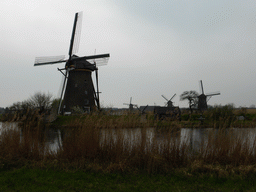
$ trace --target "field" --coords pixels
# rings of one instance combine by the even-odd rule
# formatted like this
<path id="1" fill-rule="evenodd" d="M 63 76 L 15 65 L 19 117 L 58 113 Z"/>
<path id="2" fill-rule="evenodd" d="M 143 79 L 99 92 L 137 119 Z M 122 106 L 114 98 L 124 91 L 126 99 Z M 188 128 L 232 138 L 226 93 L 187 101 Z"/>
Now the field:
<path id="1" fill-rule="evenodd" d="M 22 131 L 22 138 L 19 130 L 3 128 L 0 138 L 0 161 L 1 179 L 2 190 L 8 191 L 8 189 L 24 191 L 26 186 L 32 191 L 34 187 L 43 191 L 50 189 L 41 187 L 47 185 L 57 190 L 77 191 L 90 186 L 92 191 L 102 190 L 102 186 L 115 190 L 167 191 L 169 190 L 186 191 L 192 190 L 197 191 L 213 190 L 218 191 L 229 191 L 230 186 L 233 190 L 256 190 L 254 183 L 256 172 L 256 139 L 252 144 L 240 138 L 235 138 L 225 132 L 228 126 L 237 125 L 241 126 L 246 125 L 255 126 L 254 121 L 255 114 L 251 113 L 250 119 L 239 121 L 227 108 L 225 111 L 216 109 L 209 114 L 205 114 L 207 124 L 215 125 L 220 130 L 217 134 L 210 134 L 207 140 L 203 141 L 199 151 L 193 151 L 189 145 L 173 139 L 181 127 L 186 123 L 200 126 L 200 121 L 190 116 L 188 120 L 176 121 L 157 121 L 149 114 L 146 119 L 138 114 L 128 114 L 120 116 L 113 116 L 105 114 L 96 114 L 68 117 L 59 117 L 54 123 L 45 124 L 42 117 L 36 113 L 27 117 L 23 117 L 20 127 Z M 56 127 L 66 130 L 61 149 L 56 153 L 51 152 L 45 145 L 45 131 L 50 128 Z M 136 128 L 141 127 L 141 138 L 136 146 L 131 149 L 125 140 L 120 128 Z M 150 144 L 146 139 L 146 129 L 153 126 L 159 132 L 164 132 L 165 137 L 159 142 L 159 138 L 153 138 Z M 100 141 L 99 137 L 101 129 L 117 129 L 116 137 L 108 137 L 104 142 Z M 29 188 L 23 178 L 35 184 Z M 237 111 L 240 116 L 244 111 Z M 13 184 L 16 179 L 17 187 Z M 208 117 L 215 119 L 210 121 Z M 68 184 L 60 184 L 64 181 Z"/>
<path id="2" fill-rule="evenodd" d="M 67 171 L 50 169 L 32 169 L 23 167 L 23 168 L 11 170 L 1 170 L 0 179 L 0 190 L 3 191 L 128 191 L 126 192 L 135 191 L 188 191 L 186 192 L 195 191 L 256 191 L 255 182 L 255 177 L 244 178 L 238 177 L 232 177 L 226 178 L 211 176 L 186 175 L 178 173 L 171 173 L 167 175 L 159 174 L 150 175 L 146 174 L 129 174 L 111 173 L 89 172 L 78 170 L 74 171 L 68 170 Z"/>

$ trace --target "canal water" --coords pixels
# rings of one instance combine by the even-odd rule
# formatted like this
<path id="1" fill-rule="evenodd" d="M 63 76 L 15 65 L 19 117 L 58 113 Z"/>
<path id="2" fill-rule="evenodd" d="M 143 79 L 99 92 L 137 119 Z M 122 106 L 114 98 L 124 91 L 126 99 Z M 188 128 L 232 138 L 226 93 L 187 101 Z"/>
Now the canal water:
<path id="1" fill-rule="evenodd" d="M 186 144 L 194 150 L 199 150 L 202 143 L 207 146 L 207 141 L 209 136 L 213 136 L 217 137 L 221 130 L 222 134 L 227 134 L 234 139 L 239 139 L 243 142 L 249 144 L 249 146 L 254 147 L 255 143 L 254 142 L 256 138 L 256 128 L 234 128 L 226 129 L 222 130 L 210 128 L 202 128 L 204 129 L 196 128 L 181 128 L 180 130 L 176 131 L 171 135 L 171 139 L 175 142 L 176 140 L 181 145 Z M 167 136 L 166 131 L 160 131 L 154 128 L 126 128 L 124 129 L 101 129 L 100 134 L 100 143 L 108 142 L 112 141 L 116 142 L 118 140 L 118 136 L 122 135 L 123 140 L 125 145 L 131 148 L 139 144 L 143 139 L 150 147 L 150 144 L 157 141 L 160 144 Z M 47 129 L 45 134 L 46 136 L 46 147 L 53 152 L 57 152 L 62 146 L 63 135 L 66 135 L 58 129 Z M 19 129 L 17 123 L 4 123 L 0 122 L 0 136 L 2 133 L 3 129 Z"/>
<path id="2" fill-rule="evenodd" d="M 45 133 L 46 138 L 45 147 L 49 149 L 49 150 L 53 152 L 57 152 L 62 145 L 62 141 L 61 132 L 59 129 L 47 129 Z M 0 122 L 0 136 L 4 130 L 7 129 L 20 130 L 18 123 L 14 122 L 6 123 Z M 22 137 L 22 130 L 20 133 L 20 137 Z"/>

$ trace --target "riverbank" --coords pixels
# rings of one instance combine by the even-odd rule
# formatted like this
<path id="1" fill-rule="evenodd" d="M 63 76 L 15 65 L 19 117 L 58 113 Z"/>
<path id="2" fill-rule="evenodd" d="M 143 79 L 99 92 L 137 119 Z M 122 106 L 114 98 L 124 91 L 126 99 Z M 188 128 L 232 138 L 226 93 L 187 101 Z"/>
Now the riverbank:
<path id="1" fill-rule="evenodd" d="M 26 188 L 34 190 L 25 184 L 27 180 L 35 183 L 35 188 L 40 189 L 44 185 L 48 185 L 57 190 L 69 189 L 74 191 L 78 190 L 77 186 L 87 189 L 88 185 L 93 186 L 90 190 L 94 191 L 101 190 L 104 185 L 114 190 L 129 191 L 133 190 L 156 191 L 192 191 L 203 191 L 210 190 L 229 191 L 230 187 L 235 190 L 255 190 L 252 180 L 256 179 L 256 137 L 248 139 L 245 134 L 234 135 L 231 128 L 228 132 L 224 127 L 229 120 L 228 116 L 220 116 L 224 119 L 218 119 L 222 128 L 211 129 L 207 137 L 203 137 L 198 140 L 184 138 L 185 132 L 181 130 L 181 123 L 186 120 L 178 121 L 157 121 L 150 115 L 144 117 L 138 114 L 129 114 L 121 116 L 117 116 L 102 114 L 97 114 L 74 116 L 60 116 L 54 123 L 45 124 L 36 114 L 22 119 L 19 129 L 9 129 L 7 125 L 2 127 L 0 139 L 0 172 L 6 176 L 1 178 L 5 191 L 10 187 L 15 187 L 12 177 L 23 180 L 22 175 L 27 176 L 26 181 L 16 185 L 22 190 Z M 50 127 L 61 128 L 57 135 L 62 138 L 58 150 L 53 152 L 46 144 L 47 131 Z M 35 178 L 29 177 L 34 172 L 39 172 Z M 202 123 L 197 119 L 190 119 L 190 122 Z M 91 178 L 91 183 L 79 178 Z M 121 177 L 122 183 L 118 183 L 116 177 Z M 77 180 L 68 177 L 73 174 Z M 157 188 L 163 185 L 170 188 Z M 137 130 L 136 134 L 132 134 L 132 130 Z M 128 135 L 134 140 L 127 140 Z M 59 174 L 65 176 L 64 178 L 54 174 Z M 64 186 L 61 182 L 69 183 Z M 154 133 L 147 130 L 154 129 Z M 195 142 L 195 147 L 190 143 Z M 104 178 L 110 178 L 107 182 Z M 155 178 L 161 178 L 160 182 Z M 170 186 L 172 179 L 174 184 Z M 107 186 L 106 182 L 112 183 Z M 202 128 L 197 130 L 201 132 Z"/>
<path id="2" fill-rule="evenodd" d="M 94 118 L 88 117 L 90 119 L 84 119 L 85 122 L 78 121 L 72 123 L 72 127 L 67 128 L 63 131 L 59 130 L 54 133 L 57 137 L 51 135 L 47 127 L 41 123 L 35 124 L 24 123 L 18 128 L 10 129 L 10 124 L 3 124 L 0 137 L 0 164 L 5 168 L 17 168 L 29 165 L 35 165 L 35 167 L 64 169 L 71 170 L 76 169 L 106 172 L 138 173 L 145 172 L 149 174 L 169 173 L 172 170 L 185 170 L 189 173 L 196 170 L 196 172 L 217 173 L 220 175 L 232 176 L 232 173 L 247 174 L 247 172 L 256 174 L 256 150 L 255 146 L 256 142 L 255 133 L 239 129 L 230 130 L 222 129 L 159 129 L 146 127 L 138 128 L 122 128 L 124 129 L 106 128 L 102 129 Z M 53 139 L 58 145 L 53 152 L 48 144 L 47 137 Z"/>
<path id="3" fill-rule="evenodd" d="M 96 126 L 99 128 L 135 128 L 144 127 L 167 128 L 216 128 L 220 129 L 225 128 L 252 128 L 256 127 L 256 109 L 248 109 L 244 108 L 236 109 L 231 105 L 227 105 L 223 106 L 216 106 L 207 110 L 202 113 L 197 111 L 192 114 L 187 110 L 183 110 L 180 116 L 175 119 L 168 117 L 162 119 L 158 119 L 156 115 L 152 112 L 148 112 L 142 115 L 139 111 L 134 111 L 134 113 L 129 113 L 129 112 L 118 115 L 110 111 L 105 111 L 97 112 L 90 114 L 78 114 L 70 116 L 54 116 L 54 122 L 53 119 L 49 120 L 49 114 L 40 113 L 35 110 L 21 111 L 17 111 L 9 114 L 5 114 L 0 116 L 0 120 L 5 121 L 19 121 L 27 123 L 34 123 L 43 121 L 44 124 L 48 124 L 48 126 L 60 128 L 61 127 L 74 127 L 74 124 L 83 123 L 88 123 L 84 120 L 94 121 Z"/>
<path id="4" fill-rule="evenodd" d="M 130 191 L 190 191 L 256 191 L 255 181 L 256 177 L 243 177 L 239 176 L 226 178 L 227 177 L 219 177 L 212 175 L 205 175 L 193 174 L 187 175 L 180 173 L 158 174 L 150 175 L 141 173 L 137 174 L 111 173 L 92 172 L 76 170 L 68 170 L 68 171 L 52 169 L 42 169 L 34 168 L 34 169 L 23 167 L 18 169 L 4 170 L 0 170 L 0 190 L 3 191 Z"/>

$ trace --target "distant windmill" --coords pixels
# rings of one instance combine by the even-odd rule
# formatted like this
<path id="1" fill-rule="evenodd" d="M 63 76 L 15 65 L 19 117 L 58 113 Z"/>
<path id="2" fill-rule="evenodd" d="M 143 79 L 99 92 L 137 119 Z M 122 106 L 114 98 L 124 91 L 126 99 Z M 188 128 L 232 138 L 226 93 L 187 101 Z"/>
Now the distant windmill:
<path id="1" fill-rule="evenodd" d="M 155 116 L 156 117 L 161 120 L 166 119 L 166 118 L 170 120 L 180 120 L 180 114 L 181 114 L 180 110 L 178 106 L 174 106 L 172 100 L 176 95 L 175 93 L 170 99 L 168 99 L 163 95 L 161 95 L 167 102 L 165 106 L 163 107 L 159 106 L 155 106 L 154 108 L 154 112 Z"/>
<path id="2" fill-rule="evenodd" d="M 148 107 L 148 105 L 144 106 L 143 108 L 142 105 L 140 109 L 138 106 L 136 106 L 138 110 L 139 110 L 141 114 L 145 114 L 145 111 Z"/>
<path id="3" fill-rule="evenodd" d="M 201 89 L 201 93 L 198 97 L 198 110 L 201 111 L 205 110 L 209 107 L 207 107 L 207 103 L 211 97 L 216 95 L 220 95 L 220 92 L 219 92 L 208 94 L 205 95 L 204 92 L 202 80 L 200 80 Z"/>
<path id="4" fill-rule="evenodd" d="M 160 95 L 167 101 L 166 106 L 169 107 L 173 107 L 173 104 L 172 99 L 177 95 L 175 94 L 171 97 L 172 98 L 168 100 L 164 95 Z"/>
<path id="5" fill-rule="evenodd" d="M 73 29 L 70 42 L 69 53 L 69 58 L 66 60 L 64 55 L 60 56 L 50 57 L 36 57 L 34 66 L 38 66 L 43 65 L 60 63 L 64 62 L 66 63 L 64 68 L 58 70 L 64 75 L 64 79 L 60 99 L 60 103 L 58 109 L 59 114 L 61 110 L 65 115 L 65 113 L 70 114 L 74 111 L 74 107 L 78 107 L 82 110 L 88 112 L 93 111 L 96 107 L 100 109 L 99 93 L 98 80 L 98 66 L 107 64 L 110 55 L 106 54 L 80 57 L 74 54 L 78 52 L 78 48 L 80 36 L 82 20 L 82 12 L 80 12 L 75 14 Z M 97 88 L 95 92 L 95 90 L 92 79 L 91 74 L 95 70 L 96 78 L 96 84 Z"/>
<path id="6" fill-rule="evenodd" d="M 134 105 L 136 108 L 137 106 L 137 104 L 132 104 L 132 96 L 130 99 L 130 103 L 123 103 L 123 105 L 128 105 L 129 107 L 129 111 L 132 112 L 133 110 Z"/>

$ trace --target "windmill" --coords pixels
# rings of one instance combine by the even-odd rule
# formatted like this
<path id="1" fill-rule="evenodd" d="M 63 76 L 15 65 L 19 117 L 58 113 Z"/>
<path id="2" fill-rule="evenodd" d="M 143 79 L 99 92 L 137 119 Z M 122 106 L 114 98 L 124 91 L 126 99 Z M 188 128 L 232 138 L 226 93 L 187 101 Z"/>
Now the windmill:
<path id="1" fill-rule="evenodd" d="M 180 110 L 178 106 L 174 106 L 172 100 L 176 95 L 175 93 L 170 99 L 168 99 L 163 95 L 161 95 L 167 102 L 165 106 L 164 107 L 156 106 L 154 108 L 155 117 L 161 120 L 166 119 L 176 120 L 180 120 L 180 114 L 181 114 Z"/>
<path id="2" fill-rule="evenodd" d="M 63 84 L 61 92 L 60 101 L 58 109 L 58 113 L 62 112 L 64 114 L 70 114 L 74 111 L 74 107 L 80 107 L 78 108 L 85 112 L 90 112 L 96 108 L 100 109 L 99 95 L 98 76 L 98 66 L 106 65 L 110 56 L 109 54 L 105 54 L 80 57 L 74 54 L 78 52 L 80 35 L 81 31 L 82 19 L 82 12 L 77 12 L 75 16 L 73 27 L 68 54 L 70 58 L 66 59 L 63 55 L 59 56 L 49 57 L 36 57 L 34 66 L 38 66 L 51 64 L 66 63 L 64 68 L 58 69 L 64 76 Z M 92 76 L 91 75 L 93 71 L 95 71 L 96 79 L 96 91 L 93 84 Z"/>
<path id="3" fill-rule="evenodd" d="M 136 106 L 138 110 L 139 110 L 141 114 L 145 114 L 145 111 L 148 107 L 148 105 L 144 106 L 141 106 L 140 108 L 137 106 Z"/>
<path id="4" fill-rule="evenodd" d="M 202 111 L 207 109 L 208 107 L 207 108 L 207 103 L 211 97 L 216 95 L 220 95 L 220 92 L 219 92 L 208 94 L 205 95 L 204 92 L 202 80 L 200 80 L 201 89 L 201 93 L 198 97 L 198 110 Z"/>
<path id="5" fill-rule="evenodd" d="M 132 104 L 132 96 L 130 99 L 130 103 L 123 103 L 123 105 L 128 105 L 129 107 L 129 111 L 132 112 L 133 110 L 134 105 L 136 108 L 137 106 L 137 104 Z"/>
<path id="6" fill-rule="evenodd" d="M 177 95 L 175 94 L 171 97 L 172 98 L 168 100 L 164 95 L 160 95 L 167 101 L 166 106 L 169 107 L 173 107 L 173 104 L 172 99 Z"/>

